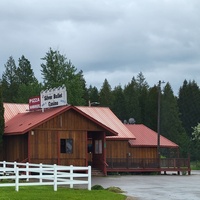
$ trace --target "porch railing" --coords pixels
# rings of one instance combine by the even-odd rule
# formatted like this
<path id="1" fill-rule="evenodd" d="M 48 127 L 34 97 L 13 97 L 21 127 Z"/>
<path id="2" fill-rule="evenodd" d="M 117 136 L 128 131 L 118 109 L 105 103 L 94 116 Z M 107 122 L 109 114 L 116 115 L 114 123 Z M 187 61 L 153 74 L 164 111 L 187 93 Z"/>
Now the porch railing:
<path id="1" fill-rule="evenodd" d="M 189 171 L 190 169 L 190 162 L 189 158 L 160 158 L 162 159 L 156 158 L 131 158 L 127 157 L 129 158 L 107 158 L 106 162 L 108 163 L 107 170 L 113 171 L 112 170 L 118 169 L 122 171 L 124 170 L 135 171 L 139 170 L 142 171 L 162 171 L 169 170 L 167 171 L 173 170 L 177 171 L 182 170 Z"/>

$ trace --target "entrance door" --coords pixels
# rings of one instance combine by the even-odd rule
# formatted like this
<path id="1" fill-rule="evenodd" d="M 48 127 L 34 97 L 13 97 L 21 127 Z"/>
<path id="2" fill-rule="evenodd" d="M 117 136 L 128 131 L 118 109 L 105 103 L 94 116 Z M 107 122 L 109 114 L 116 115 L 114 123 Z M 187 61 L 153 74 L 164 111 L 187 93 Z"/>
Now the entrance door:
<path id="1" fill-rule="evenodd" d="M 105 168 L 106 155 L 105 142 L 106 142 L 105 138 L 105 134 L 104 132 L 96 131 L 89 131 L 88 134 L 88 163 L 90 163 L 93 168 L 95 168 L 99 169 L 105 173 L 106 167 Z"/>

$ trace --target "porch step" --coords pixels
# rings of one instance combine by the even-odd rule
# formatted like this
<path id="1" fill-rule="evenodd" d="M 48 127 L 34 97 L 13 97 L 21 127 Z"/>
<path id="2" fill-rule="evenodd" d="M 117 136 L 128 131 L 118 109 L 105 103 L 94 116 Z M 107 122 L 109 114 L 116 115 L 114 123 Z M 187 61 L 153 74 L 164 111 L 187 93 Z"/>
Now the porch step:
<path id="1" fill-rule="evenodd" d="M 101 170 L 94 168 L 93 167 L 91 172 L 92 174 L 90 175 L 95 176 L 105 176 L 103 172 Z"/>

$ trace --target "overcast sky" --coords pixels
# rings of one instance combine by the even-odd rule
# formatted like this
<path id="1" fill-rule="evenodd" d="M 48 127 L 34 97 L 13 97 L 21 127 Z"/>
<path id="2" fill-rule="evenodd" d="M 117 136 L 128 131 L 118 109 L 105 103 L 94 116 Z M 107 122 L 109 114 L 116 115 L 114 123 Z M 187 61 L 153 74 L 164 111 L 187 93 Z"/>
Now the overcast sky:
<path id="1" fill-rule="evenodd" d="M 182 85 L 184 80 L 194 80 L 200 85 L 200 0 L 0 0 L 0 78 L 5 69 L 5 65 L 9 57 L 12 55 L 18 65 L 18 59 L 23 55 L 31 62 L 32 68 L 38 80 L 42 81 L 41 72 L 41 59 L 48 51 L 50 47 L 65 55 L 75 66 L 78 70 L 82 70 L 87 84 L 100 88 L 106 77 L 112 88 L 120 84 L 123 86 L 132 80 L 132 76 L 136 77 L 141 71 L 150 86 L 156 85 L 160 79 L 170 83 L 175 94 Z"/>

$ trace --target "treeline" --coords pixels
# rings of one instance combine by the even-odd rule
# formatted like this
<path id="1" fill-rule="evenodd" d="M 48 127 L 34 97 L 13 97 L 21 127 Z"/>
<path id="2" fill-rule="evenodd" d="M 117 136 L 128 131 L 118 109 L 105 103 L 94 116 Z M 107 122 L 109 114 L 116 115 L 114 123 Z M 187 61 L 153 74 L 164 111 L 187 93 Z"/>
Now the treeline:
<path id="1" fill-rule="evenodd" d="M 43 82 L 39 82 L 35 76 L 30 63 L 28 59 L 23 55 L 18 59 L 18 66 L 12 56 L 7 60 L 1 80 L 1 102 L 20 103 L 28 103 L 28 98 L 39 95 L 41 90 L 57 87 L 64 84 L 67 89 L 68 103 L 72 105 L 82 105 L 86 106 L 90 103 L 92 104 L 96 102 L 101 106 L 109 107 L 116 114 L 118 118 L 127 123 L 132 117 L 138 125 L 141 123 L 156 131 L 157 131 L 158 101 L 159 86 L 157 81 L 153 87 L 149 86 L 141 72 L 123 87 L 120 85 L 116 86 L 112 89 L 107 79 L 106 78 L 102 84 L 102 86 L 98 91 L 97 87 L 91 85 L 87 87 L 86 82 L 84 78 L 83 71 L 78 71 L 76 67 L 67 58 L 58 51 L 50 48 L 46 55 L 42 58 L 41 71 Z M 200 160 L 200 154 L 199 153 L 200 147 L 199 141 L 193 140 L 192 135 L 193 129 L 200 121 L 200 88 L 194 80 L 184 80 L 182 86 L 180 86 L 179 93 L 177 97 L 174 94 L 169 82 L 161 85 L 162 90 L 161 94 L 160 133 L 167 138 L 176 143 L 180 146 L 180 152 L 181 156 L 186 156 L 189 152 L 192 160 Z M 0 125 L 3 126 L 3 121 Z"/>

